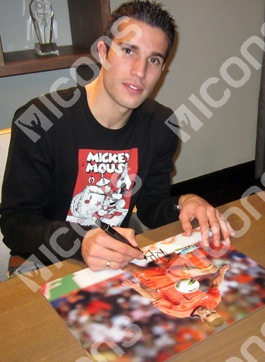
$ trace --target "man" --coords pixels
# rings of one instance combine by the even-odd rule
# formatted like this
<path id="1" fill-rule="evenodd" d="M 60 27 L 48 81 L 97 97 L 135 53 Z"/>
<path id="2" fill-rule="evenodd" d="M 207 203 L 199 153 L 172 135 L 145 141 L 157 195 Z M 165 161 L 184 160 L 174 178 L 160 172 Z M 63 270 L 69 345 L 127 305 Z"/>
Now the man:
<path id="1" fill-rule="evenodd" d="M 33 100 L 16 112 L 13 123 L 11 144 L 3 187 L 1 214 L 1 227 L 5 242 L 14 255 L 46 264 L 71 257 L 83 260 L 94 271 L 107 268 L 118 269 L 126 265 L 133 259 L 142 259 L 143 255 L 138 249 L 115 240 L 94 226 L 97 219 L 122 228 L 118 229 L 129 241 L 132 246 L 137 246 L 133 230 L 126 228 L 135 204 L 138 210 L 138 216 L 146 226 L 153 228 L 180 219 L 186 235 L 190 235 L 192 231 L 191 220 L 198 219 L 205 244 L 209 243 L 208 230 L 212 228 L 216 245 L 220 242 L 220 229 L 227 240 L 233 231 L 217 210 L 200 197 L 191 194 L 170 198 L 170 173 L 173 169 L 172 159 L 177 147 L 177 137 L 164 122 L 174 114 L 171 110 L 148 98 L 161 75 L 175 38 L 175 22 L 159 4 L 147 1 L 133 1 L 121 5 L 111 16 L 107 31 L 107 39 L 98 41 L 98 53 L 101 69 L 97 78 L 83 88 L 77 87 Z"/>
<path id="2" fill-rule="evenodd" d="M 195 267 L 186 269 L 178 263 L 174 263 L 171 267 L 150 267 L 144 268 L 130 262 L 123 270 L 129 272 L 137 278 L 140 282 L 135 282 L 131 280 L 125 280 L 122 284 L 133 289 L 143 296 L 152 301 L 155 308 L 168 315 L 179 318 L 184 318 L 197 316 L 210 327 L 216 328 L 220 326 L 224 323 L 224 319 L 214 308 L 221 302 L 221 296 L 219 288 L 224 278 L 225 272 L 231 268 L 227 265 L 222 266 L 219 270 L 213 265 L 206 267 L 196 268 L 196 262 L 193 266 Z M 218 270 L 217 274 L 207 292 L 202 291 L 198 289 L 186 294 L 176 289 L 176 285 L 178 281 L 188 277 L 194 278 L 195 276 L 212 274 Z"/>

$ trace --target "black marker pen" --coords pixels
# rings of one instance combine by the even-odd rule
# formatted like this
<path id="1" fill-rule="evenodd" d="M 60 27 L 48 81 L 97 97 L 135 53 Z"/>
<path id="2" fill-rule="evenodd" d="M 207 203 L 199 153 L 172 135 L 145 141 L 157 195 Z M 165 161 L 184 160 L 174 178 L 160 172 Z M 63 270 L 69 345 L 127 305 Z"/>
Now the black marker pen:
<path id="1" fill-rule="evenodd" d="M 140 248 L 132 246 L 128 240 L 122 235 L 113 228 L 108 224 L 104 222 L 103 222 L 99 219 L 97 219 L 95 223 L 96 223 L 97 227 L 98 226 L 109 235 L 115 239 L 124 243 L 131 246 L 133 248 L 138 250 L 142 252 Z"/>

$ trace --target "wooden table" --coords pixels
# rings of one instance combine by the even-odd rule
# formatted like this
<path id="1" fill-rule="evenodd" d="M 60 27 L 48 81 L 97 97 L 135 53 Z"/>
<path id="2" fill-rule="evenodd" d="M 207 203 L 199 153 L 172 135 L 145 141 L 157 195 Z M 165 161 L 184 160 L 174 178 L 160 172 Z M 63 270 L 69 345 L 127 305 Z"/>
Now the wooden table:
<path id="1" fill-rule="evenodd" d="M 31 282 L 32 291 L 19 277 L 0 283 L 0 360 L 4 362 L 16 361 L 38 362 L 42 361 L 79 362 L 87 362 L 91 361 L 79 343 L 72 335 L 61 318 L 39 291 L 38 287 L 46 281 L 56 279 L 84 268 L 85 264 L 70 259 L 61 263 L 54 264 L 44 271 L 34 272 L 34 276 L 26 278 L 27 283 Z M 242 352 L 250 344 L 248 351 L 257 361 L 265 361 L 265 351 L 260 347 L 265 345 L 265 306 L 240 321 L 211 336 L 182 353 L 170 359 L 172 361 L 191 362 L 195 361 L 204 362 L 223 362 L 233 357 L 237 357 L 237 361 L 249 361 Z M 239 236 L 234 238 L 232 243 L 238 249 L 265 267 L 265 191 L 244 199 L 227 204 L 219 208 L 228 218 Z M 154 241 L 158 241 L 181 232 L 179 221 L 137 236 L 138 241 L 143 245 L 147 245 Z"/>

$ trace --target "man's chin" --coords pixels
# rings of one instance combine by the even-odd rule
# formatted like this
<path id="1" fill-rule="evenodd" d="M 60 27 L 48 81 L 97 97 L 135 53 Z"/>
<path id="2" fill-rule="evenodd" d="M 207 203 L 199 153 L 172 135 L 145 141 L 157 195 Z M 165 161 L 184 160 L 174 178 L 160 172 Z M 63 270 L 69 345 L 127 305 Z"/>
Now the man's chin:
<path id="1" fill-rule="evenodd" d="M 127 109 L 132 111 L 140 107 L 147 99 L 148 98 L 144 98 L 138 101 L 132 102 L 127 102 L 125 106 L 126 109 L 127 107 Z"/>

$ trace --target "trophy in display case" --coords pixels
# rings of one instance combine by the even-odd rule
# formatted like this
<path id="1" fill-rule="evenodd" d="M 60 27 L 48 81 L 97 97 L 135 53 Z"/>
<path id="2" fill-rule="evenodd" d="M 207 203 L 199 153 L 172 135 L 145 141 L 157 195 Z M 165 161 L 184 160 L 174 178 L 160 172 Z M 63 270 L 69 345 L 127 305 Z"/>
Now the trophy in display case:
<path id="1" fill-rule="evenodd" d="M 35 50 L 36 54 L 41 56 L 50 55 L 59 55 L 58 47 L 57 47 L 56 43 L 52 42 L 53 32 L 53 28 L 54 14 L 53 9 L 51 3 L 47 0 L 32 0 L 29 5 L 30 15 L 33 23 L 36 36 L 37 40 L 37 43 L 35 43 Z"/>

